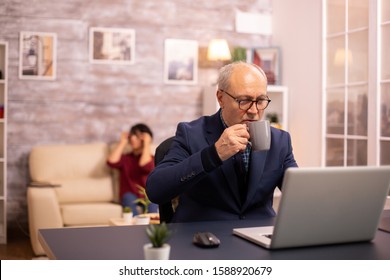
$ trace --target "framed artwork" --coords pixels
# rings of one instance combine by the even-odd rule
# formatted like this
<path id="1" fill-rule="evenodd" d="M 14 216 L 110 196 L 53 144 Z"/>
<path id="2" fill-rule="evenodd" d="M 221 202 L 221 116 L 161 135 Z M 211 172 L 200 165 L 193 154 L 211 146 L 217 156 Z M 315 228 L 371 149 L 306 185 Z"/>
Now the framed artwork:
<path id="1" fill-rule="evenodd" d="M 193 85 L 197 84 L 198 80 L 198 42 L 193 40 L 167 39 L 165 40 L 164 59 L 164 82 L 167 84 L 172 84 Z"/>
<path id="2" fill-rule="evenodd" d="M 35 32 L 20 32 L 19 51 L 19 78 L 22 79 L 47 80 L 56 80 L 56 58 L 57 40 L 57 36 L 55 33 Z"/>
<path id="3" fill-rule="evenodd" d="M 90 63 L 101 64 L 117 64 L 130 65 L 135 63 L 135 30 L 131 29 L 111 28 L 105 28 L 91 27 L 89 34 L 89 59 Z"/>
<path id="4" fill-rule="evenodd" d="M 268 84 L 273 85 L 281 85 L 280 62 L 280 49 L 277 47 L 270 47 L 268 48 L 257 48 L 253 49 L 253 53 L 252 62 L 257 65 L 261 67 L 264 71 L 266 75 L 268 80 Z"/>

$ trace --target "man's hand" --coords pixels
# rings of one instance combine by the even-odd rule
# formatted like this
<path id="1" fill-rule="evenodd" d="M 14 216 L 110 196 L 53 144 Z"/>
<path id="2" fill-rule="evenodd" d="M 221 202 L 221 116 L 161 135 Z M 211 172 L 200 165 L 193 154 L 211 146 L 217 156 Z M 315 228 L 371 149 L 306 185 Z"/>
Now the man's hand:
<path id="1" fill-rule="evenodd" d="M 219 156 L 222 161 L 224 161 L 236 154 L 245 150 L 248 143 L 248 140 L 250 136 L 247 127 L 247 125 L 243 124 L 237 124 L 230 127 L 226 128 L 220 137 L 215 144 L 216 149 Z"/>

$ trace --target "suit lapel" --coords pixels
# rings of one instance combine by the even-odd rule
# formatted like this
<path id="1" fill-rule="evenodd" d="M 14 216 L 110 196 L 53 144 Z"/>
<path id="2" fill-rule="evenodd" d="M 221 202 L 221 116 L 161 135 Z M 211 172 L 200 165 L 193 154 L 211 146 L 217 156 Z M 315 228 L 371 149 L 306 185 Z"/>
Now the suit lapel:
<path id="1" fill-rule="evenodd" d="M 219 110 L 217 113 L 205 119 L 205 127 L 207 132 L 206 136 L 206 140 L 210 146 L 211 145 L 214 144 L 219 138 L 223 132 L 224 128 L 222 123 L 220 119 Z"/>
<path id="2" fill-rule="evenodd" d="M 235 167 L 235 161 L 234 156 L 224 162 L 221 167 L 222 173 L 223 173 L 231 191 L 232 191 L 233 195 L 236 200 L 236 203 L 240 203 L 240 198 L 239 191 L 237 187 L 237 177 Z M 206 136 L 206 140 L 209 145 L 214 144 L 219 138 L 223 132 L 224 128 L 222 123 L 220 119 L 220 110 L 218 112 L 207 119 L 205 124 L 207 133 Z"/>
<path id="3" fill-rule="evenodd" d="M 227 182 L 228 182 L 228 186 L 231 191 L 233 194 L 233 198 L 234 198 L 237 205 L 241 205 L 239 189 L 237 183 L 238 181 L 237 174 L 235 166 L 235 160 L 237 160 L 233 157 L 224 162 L 221 168 Z"/>

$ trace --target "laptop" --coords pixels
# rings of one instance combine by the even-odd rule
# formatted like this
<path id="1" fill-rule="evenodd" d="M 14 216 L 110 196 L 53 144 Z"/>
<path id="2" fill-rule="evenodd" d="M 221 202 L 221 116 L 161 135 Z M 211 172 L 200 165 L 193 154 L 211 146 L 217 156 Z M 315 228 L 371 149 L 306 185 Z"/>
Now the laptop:
<path id="1" fill-rule="evenodd" d="M 343 243 L 366 241 L 372 240 L 375 236 L 390 186 L 390 166 L 382 167 L 337 167 L 315 168 L 290 168 L 286 170 L 282 187 L 282 195 L 278 212 L 274 226 L 242 228 L 233 228 L 233 234 L 248 240 L 269 249 L 274 249 Z"/>

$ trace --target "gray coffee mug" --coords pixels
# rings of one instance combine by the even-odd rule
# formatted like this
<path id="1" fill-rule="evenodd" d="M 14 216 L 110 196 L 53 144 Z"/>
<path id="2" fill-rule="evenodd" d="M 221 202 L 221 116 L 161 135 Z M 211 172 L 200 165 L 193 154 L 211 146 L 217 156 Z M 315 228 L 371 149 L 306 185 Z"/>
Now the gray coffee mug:
<path id="1" fill-rule="evenodd" d="M 259 121 L 251 122 L 248 124 L 250 136 L 250 141 L 252 145 L 252 150 L 255 151 L 265 151 L 270 149 L 271 139 L 271 133 L 270 124 L 268 120 L 261 120 Z"/>

